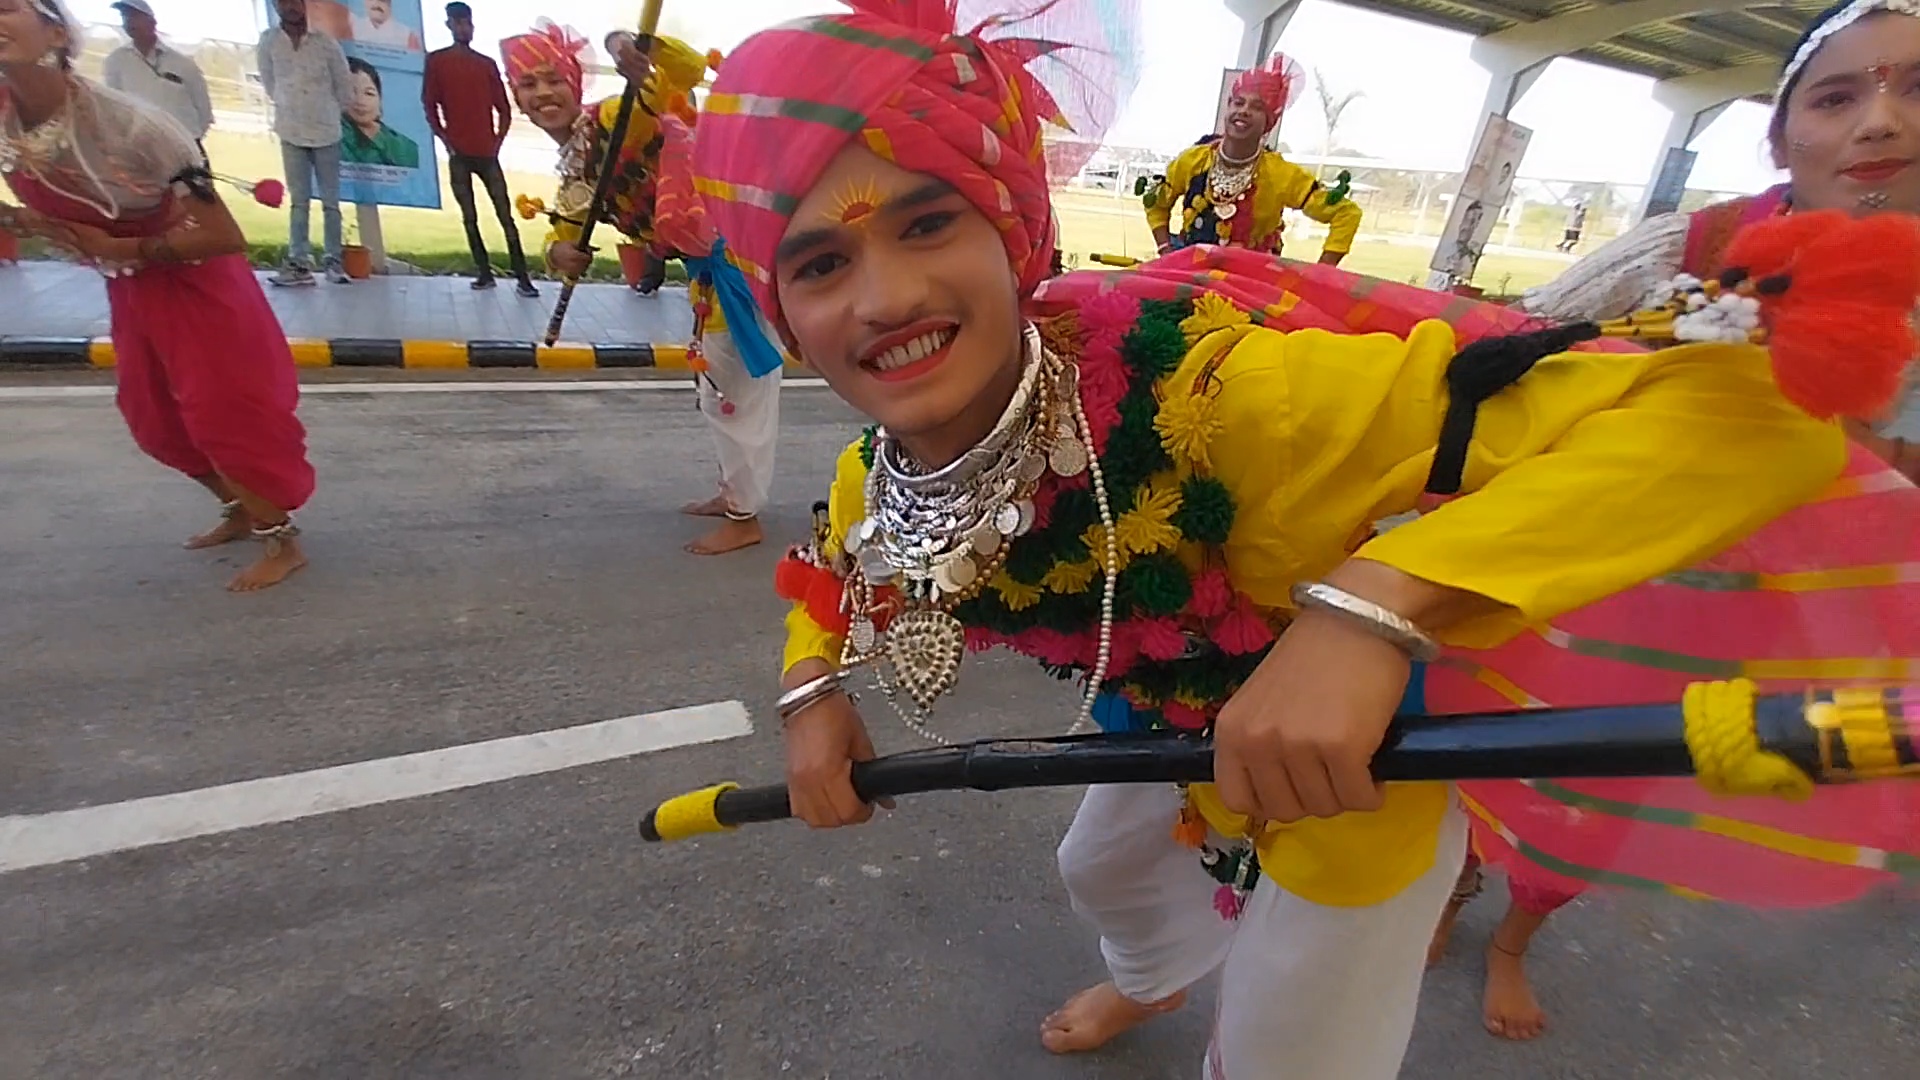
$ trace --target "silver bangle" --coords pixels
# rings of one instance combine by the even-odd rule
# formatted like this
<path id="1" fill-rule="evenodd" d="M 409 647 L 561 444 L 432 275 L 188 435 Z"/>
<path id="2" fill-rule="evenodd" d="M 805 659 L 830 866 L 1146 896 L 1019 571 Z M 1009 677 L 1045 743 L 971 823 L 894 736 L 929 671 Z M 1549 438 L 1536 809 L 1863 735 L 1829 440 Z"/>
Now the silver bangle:
<path id="1" fill-rule="evenodd" d="M 1440 657 L 1443 646 L 1413 622 L 1382 606 L 1325 583 L 1300 583 L 1291 588 L 1291 599 L 1299 609 L 1322 611 L 1345 618 L 1404 651 L 1415 661 L 1430 662 Z"/>
<path id="2" fill-rule="evenodd" d="M 817 677 L 783 693 L 776 701 L 776 712 L 783 725 L 803 711 L 829 696 L 841 692 L 844 675 L 839 670 Z"/>

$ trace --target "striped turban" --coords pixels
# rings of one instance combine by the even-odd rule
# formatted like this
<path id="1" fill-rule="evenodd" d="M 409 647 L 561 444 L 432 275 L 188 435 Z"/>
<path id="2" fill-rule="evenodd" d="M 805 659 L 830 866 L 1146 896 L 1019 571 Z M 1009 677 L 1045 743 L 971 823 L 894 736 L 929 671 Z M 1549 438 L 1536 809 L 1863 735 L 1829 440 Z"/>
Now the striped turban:
<path id="1" fill-rule="evenodd" d="M 504 39 L 500 44 L 505 75 L 509 82 L 517 82 L 523 74 L 543 66 L 550 66 L 570 87 L 577 102 L 584 99 L 584 72 L 593 55 L 591 44 L 575 30 L 541 18 L 531 32 Z"/>
<path id="2" fill-rule="evenodd" d="M 1261 66 L 1242 72 L 1231 85 L 1231 96 L 1260 100 L 1264 104 L 1266 116 L 1266 130 L 1270 132 L 1278 125 L 1285 110 L 1298 92 L 1303 81 L 1303 76 L 1297 64 L 1283 54 L 1276 53 Z"/>
<path id="3" fill-rule="evenodd" d="M 1049 166 L 1063 179 L 1079 171 L 1137 82 L 1137 0 L 1025 0 L 1025 10 L 1006 11 L 1023 0 L 847 0 L 848 14 L 803 19 L 757 34 L 736 49 L 719 71 L 698 126 L 694 158 L 696 185 L 762 306 L 776 325 L 782 325 L 773 276 L 773 255 L 793 213 L 833 158 L 854 140 L 900 168 L 941 179 L 966 197 L 998 228 L 1024 295 L 1050 274 L 1055 235 L 1048 180 Z M 1073 133 L 1048 145 L 1041 136 L 1045 121 Z M 972 31 L 958 32 L 963 9 L 976 8 Z"/>

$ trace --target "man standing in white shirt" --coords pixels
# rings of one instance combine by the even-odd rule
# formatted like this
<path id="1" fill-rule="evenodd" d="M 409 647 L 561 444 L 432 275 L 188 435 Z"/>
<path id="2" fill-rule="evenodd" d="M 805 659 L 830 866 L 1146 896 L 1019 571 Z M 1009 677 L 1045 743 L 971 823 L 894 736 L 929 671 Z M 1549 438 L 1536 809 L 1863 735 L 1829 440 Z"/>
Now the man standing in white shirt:
<path id="1" fill-rule="evenodd" d="M 279 25 L 265 32 L 257 50 L 262 85 L 274 106 L 274 130 L 281 142 L 290 209 L 290 240 L 287 265 L 269 281 L 277 286 L 313 286 L 310 233 L 310 201 L 317 188 L 323 211 L 324 272 L 332 284 L 349 283 L 342 264 L 343 223 L 340 209 L 342 113 L 355 99 L 347 60 L 337 40 L 308 27 L 306 0 L 275 0 Z"/>
<path id="2" fill-rule="evenodd" d="M 147 0 L 118 0 L 111 6 L 120 13 L 130 42 L 110 54 L 104 62 L 104 80 L 107 86 L 154 106 L 174 117 L 199 145 L 205 158 L 204 139 L 214 120 L 206 80 L 194 60 L 160 42 L 156 16 Z"/>

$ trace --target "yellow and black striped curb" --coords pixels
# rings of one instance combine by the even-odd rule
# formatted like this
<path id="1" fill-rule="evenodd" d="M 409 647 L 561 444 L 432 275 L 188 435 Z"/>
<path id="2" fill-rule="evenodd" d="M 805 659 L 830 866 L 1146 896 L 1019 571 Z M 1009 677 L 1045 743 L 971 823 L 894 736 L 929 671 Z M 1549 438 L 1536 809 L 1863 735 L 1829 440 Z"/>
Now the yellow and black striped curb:
<path id="1" fill-rule="evenodd" d="M 688 354 L 685 345 L 559 343 L 551 347 L 531 342 L 493 341 L 431 341 L 388 339 L 339 338 L 330 340 L 289 339 L 297 365 L 306 368 L 406 369 L 413 370 L 517 369 L 569 370 L 634 369 L 688 370 Z M 0 336 L 0 365 L 44 369 L 85 368 L 112 369 L 115 365 L 114 346 L 108 338 Z"/>

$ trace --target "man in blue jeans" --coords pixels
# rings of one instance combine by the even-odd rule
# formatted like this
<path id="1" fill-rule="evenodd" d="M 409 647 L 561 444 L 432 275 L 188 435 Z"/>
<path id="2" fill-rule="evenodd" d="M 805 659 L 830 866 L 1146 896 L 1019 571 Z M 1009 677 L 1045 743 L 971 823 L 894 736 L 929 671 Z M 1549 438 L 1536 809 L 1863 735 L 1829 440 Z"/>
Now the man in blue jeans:
<path id="1" fill-rule="evenodd" d="M 315 280 L 311 270 L 310 201 L 316 189 L 322 204 L 326 277 L 335 285 L 349 282 L 342 264 L 342 219 L 340 206 L 342 114 L 353 101 L 354 92 L 347 62 L 338 41 L 308 27 L 306 0 L 275 0 L 279 24 L 265 33 L 258 46 L 258 63 L 263 86 L 274 106 L 274 130 L 281 142 L 290 206 L 290 240 L 287 265 L 269 281 L 278 286 L 312 286 Z"/>

